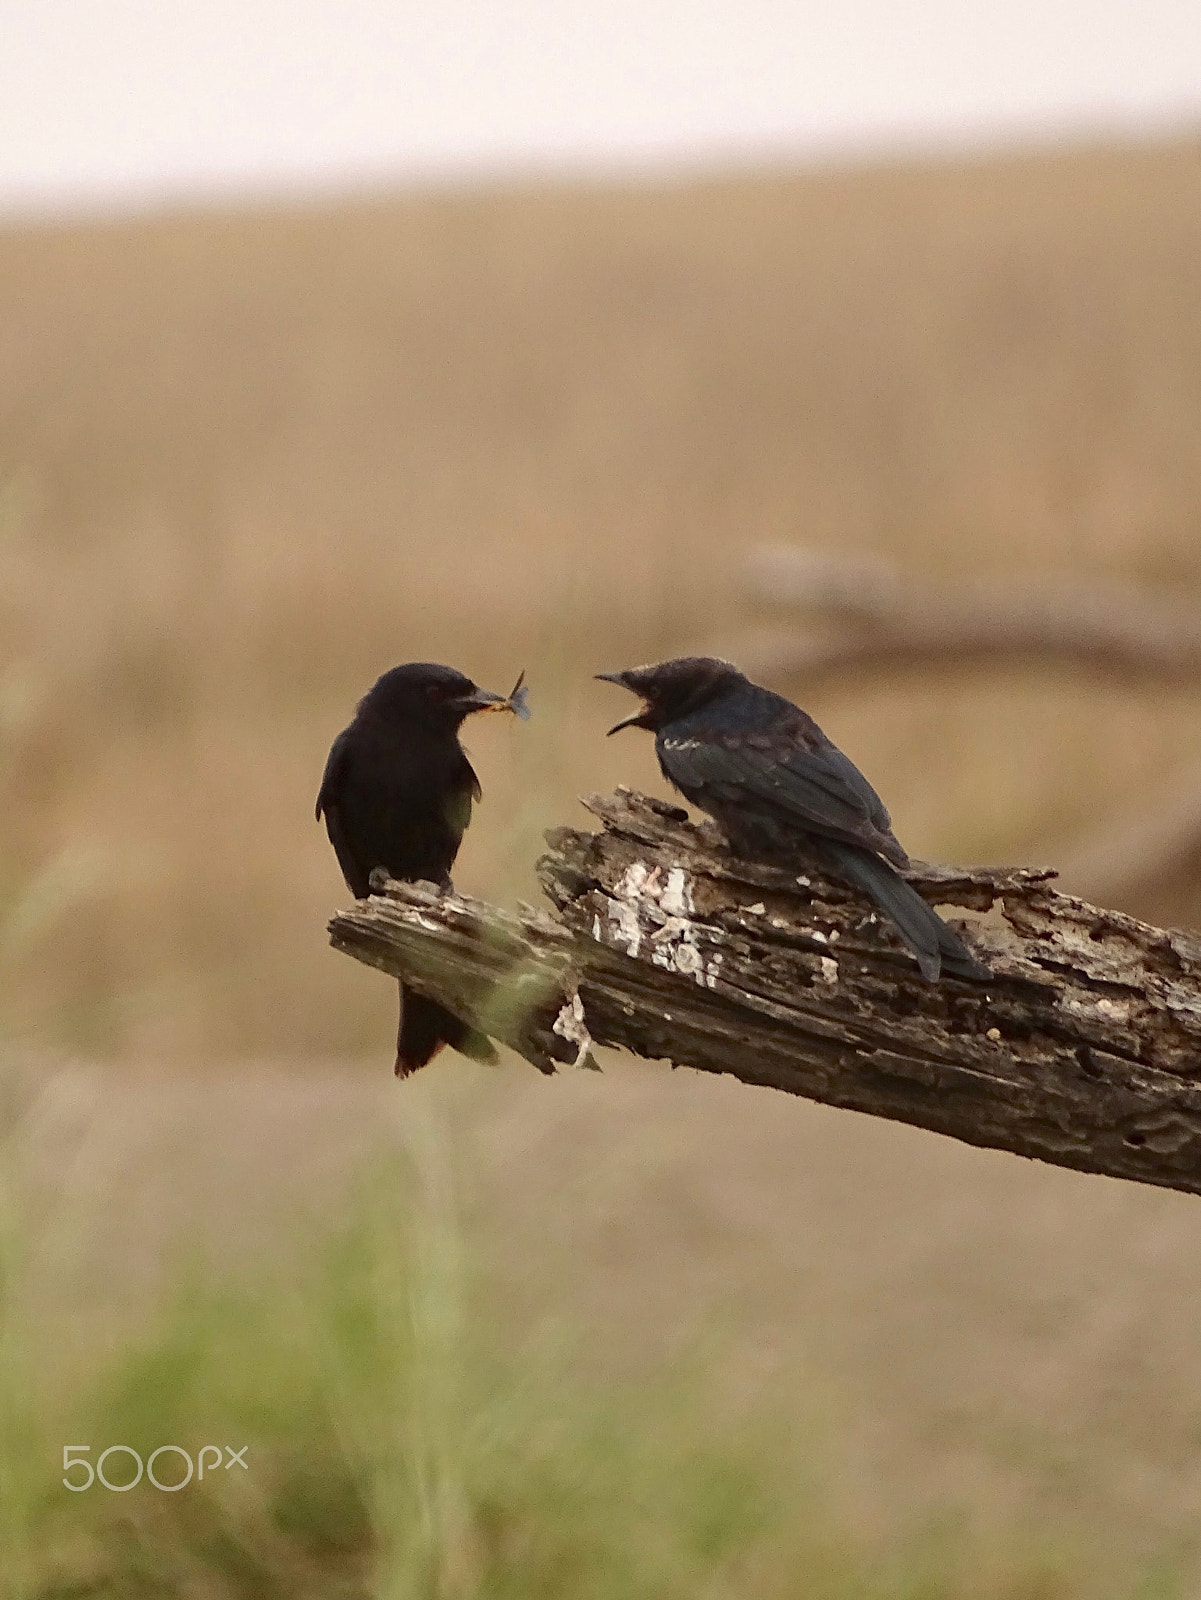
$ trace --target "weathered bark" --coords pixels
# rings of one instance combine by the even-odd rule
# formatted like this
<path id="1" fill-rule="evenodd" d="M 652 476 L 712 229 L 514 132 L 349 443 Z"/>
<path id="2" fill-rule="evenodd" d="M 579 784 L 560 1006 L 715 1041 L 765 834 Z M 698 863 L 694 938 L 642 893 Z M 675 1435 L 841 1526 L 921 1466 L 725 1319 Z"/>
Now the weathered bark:
<path id="1" fill-rule="evenodd" d="M 1055 892 L 1045 870 L 914 866 L 909 878 L 930 903 L 968 914 L 959 926 L 996 975 L 988 984 L 947 978 L 928 985 L 900 941 L 855 892 L 800 860 L 793 872 L 736 859 L 709 824 L 694 825 L 675 807 L 623 790 L 587 801 L 603 831 L 553 830 L 538 875 L 556 912 L 504 912 L 465 897 L 384 881 L 382 893 L 336 916 L 329 925 L 334 946 L 406 980 L 549 1072 L 557 1062 L 587 1062 L 592 1044 L 614 1046 L 921 1126 L 961 1139 L 1076 1168 L 1194 1192 L 1201 1191 L 1201 939 L 1159 929 Z"/>

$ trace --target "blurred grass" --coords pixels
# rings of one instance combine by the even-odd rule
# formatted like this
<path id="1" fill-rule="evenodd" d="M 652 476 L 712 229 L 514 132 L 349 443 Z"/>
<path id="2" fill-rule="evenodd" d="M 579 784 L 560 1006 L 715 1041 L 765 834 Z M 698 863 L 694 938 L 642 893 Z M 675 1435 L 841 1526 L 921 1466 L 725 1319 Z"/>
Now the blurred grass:
<path id="1" fill-rule="evenodd" d="M 1170 1555 L 1119 1573 L 1039 1526 L 976 1528 L 948 1509 L 868 1538 L 840 1508 L 829 1423 L 797 1386 L 732 1410 L 724 1371 L 730 1352 L 712 1339 L 696 1342 L 653 1380 L 581 1383 L 563 1339 L 513 1346 L 499 1339 L 475 1265 L 463 1252 L 451 1177 L 437 1140 L 425 1139 L 412 1166 L 377 1168 L 346 1215 L 318 1249 L 256 1262 L 240 1275 L 191 1263 L 156 1322 L 72 1364 L 69 1382 L 20 1295 L 4 1301 L 7 1354 L 20 1342 L 20 1367 L 4 1363 L 8 1402 L 0 1447 L 4 1508 L 3 1600 L 269 1600 L 273 1595 L 327 1600 L 694 1600 L 697 1596 L 829 1600 L 1064 1600 L 1087 1597 L 1169 1600 L 1185 1592 Z M 128 1444 L 146 1459 L 159 1444 L 247 1446 L 248 1471 L 222 1468 L 170 1495 L 142 1481 L 125 1496 L 97 1487 L 73 1495 L 59 1483 L 62 1443 Z M 132 1463 L 121 1457 L 108 1470 L 119 1483 Z M 165 1479 L 183 1469 L 177 1457 L 158 1466 Z"/>
<path id="2" fill-rule="evenodd" d="M 104 862 L 72 916 L 13 973 L 13 999 L 87 1053 L 199 1060 L 238 1053 L 318 1054 L 374 1047 L 391 1026 L 387 987 L 327 953 L 322 921 L 345 893 L 311 808 L 327 745 L 378 671 L 404 658 L 446 659 L 502 689 L 526 666 L 537 717 L 522 729 L 468 728 L 486 792 L 458 868 L 466 889 L 526 894 L 541 829 L 570 815 L 576 793 L 623 778 L 657 786 L 647 741 L 603 741 L 613 699 L 591 672 L 677 650 L 719 644 L 746 620 L 737 578 L 746 544 L 759 539 L 881 551 L 923 570 L 1099 569 L 1194 585 L 1200 576 L 1201 147 L 1187 142 L 966 163 L 614 189 L 505 189 L 283 209 L 0 230 L 0 710 L 9 743 L 0 782 L 0 825 L 15 872 L 58 858 Z M 867 696 L 826 690 L 813 708 L 887 795 L 901 838 L 919 856 L 1045 856 L 1073 833 L 1142 804 L 1201 750 L 1201 715 L 1193 693 L 1123 694 L 1075 678 L 993 673 L 951 682 L 911 676 Z M 1173 915 L 1198 913 L 1201 873 L 1188 869 Z"/>

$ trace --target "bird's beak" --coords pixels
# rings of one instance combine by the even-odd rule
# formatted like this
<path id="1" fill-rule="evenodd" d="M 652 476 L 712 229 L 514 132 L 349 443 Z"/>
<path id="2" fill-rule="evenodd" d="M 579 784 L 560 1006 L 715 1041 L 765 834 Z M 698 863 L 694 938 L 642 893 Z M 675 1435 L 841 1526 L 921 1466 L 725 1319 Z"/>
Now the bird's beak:
<path id="1" fill-rule="evenodd" d="M 462 712 L 464 716 L 481 712 L 497 712 L 511 709 L 509 697 L 501 696 L 485 689 L 477 688 L 469 694 L 457 699 L 453 703 L 456 709 Z"/>
<path id="2" fill-rule="evenodd" d="M 457 701 L 456 706 L 464 716 L 483 711 L 494 712 L 509 711 L 521 720 L 529 720 L 531 713 L 528 703 L 528 691 L 525 686 L 525 674 L 523 669 L 509 695 L 503 697 L 483 689 L 476 689 L 470 694 Z"/>
<path id="3" fill-rule="evenodd" d="M 617 732 L 629 727 L 649 728 L 649 724 L 645 719 L 650 715 L 650 706 L 644 702 L 641 711 L 619 722 L 608 730 L 607 736 L 611 736 Z M 635 693 L 640 692 L 630 683 L 627 671 L 608 674 L 604 673 L 594 675 L 596 680 L 614 683 Z"/>

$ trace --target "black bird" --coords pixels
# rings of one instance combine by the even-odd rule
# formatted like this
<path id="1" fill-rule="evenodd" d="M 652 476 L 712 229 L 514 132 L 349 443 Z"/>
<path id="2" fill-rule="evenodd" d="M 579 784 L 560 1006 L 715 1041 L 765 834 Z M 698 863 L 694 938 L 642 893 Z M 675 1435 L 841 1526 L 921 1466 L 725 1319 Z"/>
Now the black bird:
<path id="1" fill-rule="evenodd" d="M 372 869 L 382 866 L 395 880 L 428 880 L 447 890 L 451 887 L 450 871 L 482 787 L 457 737 L 463 720 L 473 712 L 511 710 L 527 716 L 520 684 L 508 699 L 480 688 L 455 669 L 431 663 L 409 663 L 386 671 L 358 704 L 353 722 L 333 740 L 316 803 L 316 819 L 323 817 L 345 879 L 356 899 L 369 895 Z M 395 1072 L 403 1077 L 425 1065 L 445 1043 L 478 1060 L 496 1059 L 491 1041 L 433 1001 L 402 986 Z"/>
<path id="2" fill-rule="evenodd" d="M 775 861 L 795 859 L 799 845 L 866 893 L 894 921 L 928 981 L 936 981 L 943 970 L 962 977 L 985 978 L 992 976 L 898 872 L 909 860 L 892 831 L 888 812 L 866 779 L 808 715 L 786 699 L 751 682 L 731 664 L 715 658 L 688 657 L 598 677 L 629 689 L 643 699 L 643 709 L 608 731 L 637 726 L 654 732 L 656 753 L 664 775 L 692 803 L 717 819 L 734 851 L 747 857 Z"/>

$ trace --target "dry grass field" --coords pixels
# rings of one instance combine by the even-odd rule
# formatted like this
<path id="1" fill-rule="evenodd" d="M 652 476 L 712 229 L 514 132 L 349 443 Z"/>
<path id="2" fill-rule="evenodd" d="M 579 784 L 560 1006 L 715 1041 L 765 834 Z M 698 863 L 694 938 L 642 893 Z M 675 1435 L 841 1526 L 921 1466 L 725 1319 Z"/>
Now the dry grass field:
<path id="1" fill-rule="evenodd" d="M 603 742 L 615 692 L 589 682 L 592 671 L 720 640 L 743 618 L 738 579 L 742 552 L 759 539 L 887 551 L 923 570 L 1104 569 L 1175 581 L 1201 581 L 1201 311 L 1201 150 L 1188 147 L 1022 159 L 952 170 L 880 171 L 691 185 L 657 191 L 511 192 L 358 203 L 308 212 L 187 216 L 0 233 L 0 581 L 4 870 L 25 878 L 66 852 L 57 882 L 78 892 L 71 921 L 8 978 L 18 1015 L 37 1011 L 88 1051 L 163 1059 L 362 1048 L 378 1037 L 391 1003 L 375 982 L 325 953 L 322 920 L 344 892 L 311 808 L 327 744 L 373 676 L 399 658 L 449 659 L 503 688 L 526 666 L 539 717 L 525 729 L 471 728 L 486 795 L 461 860 L 461 881 L 477 891 L 526 881 L 542 826 L 569 815 L 575 794 L 623 776 L 653 782 L 650 753 L 635 740 Z M 917 854 L 979 858 L 1044 853 L 1081 823 L 1135 804 L 1201 746 L 1201 719 L 1189 701 L 1113 695 L 1073 681 L 996 679 L 902 682 L 868 699 L 825 693 L 816 708 L 889 798 L 901 836 Z"/>
<path id="2" fill-rule="evenodd" d="M 497 689 L 528 669 L 535 720 L 467 730 L 485 792 L 456 874 L 469 891 L 528 896 L 542 828 L 573 817 L 576 794 L 624 779 L 658 790 L 648 740 L 604 740 L 615 697 L 591 672 L 725 641 L 751 619 L 739 585 L 744 552 L 760 540 L 885 553 L 921 572 L 1104 571 L 1201 587 L 1201 144 L 622 189 L 502 190 L 0 231 L 0 1020 L 15 1057 L 70 1059 L 14 1138 L 40 1208 L 29 1294 L 38 1357 L 89 1332 L 113 1358 L 182 1240 L 198 1233 L 217 1260 L 307 1257 L 314 1237 L 353 1214 L 348 1194 L 382 1130 L 436 1127 L 466 1190 L 453 1227 L 480 1274 L 481 1321 L 517 1362 L 488 1451 L 460 1444 L 460 1461 L 513 1464 L 512 1417 L 569 1432 L 563 1390 L 530 1400 L 529 1353 L 560 1337 L 572 1390 L 665 1381 L 690 1363 L 726 1406 L 807 1436 L 762 1446 L 760 1476 L 707 1501 L 726 1533 L 651 1514 L 678 1465 L 580 1447 L 556 1477 L 483 1484 L 464 1467 L 455 1493 L 501 1518 L 505 1579 L 391 1550 L 388 1583 L 363 1578 L 360 1532 L 346 1533 L 339 1576 L 286 1541 L 280 1508 L 238 1511 L 240 1579 L 195 1518 L 168 1525 L 191 1563 L 168 1580 L 163 1531 L 130 1514 L 141 1577 L 49 1586 L 0 1563 L 0 1594 L 503 1596 L 816 1596 L 816 1600 L 1190 1596 L 1201 1579 L 1201 1341 L 1191 1311 L 1201 1243 L 1193 1202 L 964 1150 L 923 1135 L 640 1064 L 548 1083 L 448 1062 L 403 1088 L 389 1079 L 392 987 L 326 949 L 324 919 L 346 895 L 312 805 L 327 745 L 375 674 L 400 659 L 448 659 Z M 1153 799 L 1201 749 L 1199 698 L 1019 670 L 823 690 L 809 707 L 876 781 L 910 850 L 937 859 L 1050 859 L 1077 831 Z M 199 1316 L 117 1387 L 107 1416 L 149 1429 L 188 1371 L 242 1369 Z M 837 1505 L 801 1553 L 770 1542 L 768 1504 L 786 1482 L 803 1505 Z M 302 1415 L 347 1396 L 316 1358 L 261 1388 Z M 617 1436 L 654 1433 L 697 1460 L 713 1440 L 631 1399 Z M 1172 906 L 1135 908 L 1201 920 L 1201 866 L 1183 862 Z M 29 1551 L 44 1542 L 33 1489 L 22 1522 Z M 264 1440 L 283 1422 L 241 1397 Z M 275 1323 L 235 1348 L 277 1350 Z M 537 1544 L 550 1525 L 577 1530 L 560 1549 Z M 621 1485 L 638 1480 L 646 1498 L 634 1519 Z"/>

